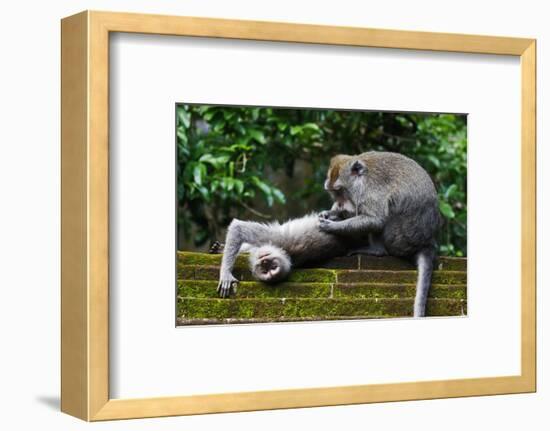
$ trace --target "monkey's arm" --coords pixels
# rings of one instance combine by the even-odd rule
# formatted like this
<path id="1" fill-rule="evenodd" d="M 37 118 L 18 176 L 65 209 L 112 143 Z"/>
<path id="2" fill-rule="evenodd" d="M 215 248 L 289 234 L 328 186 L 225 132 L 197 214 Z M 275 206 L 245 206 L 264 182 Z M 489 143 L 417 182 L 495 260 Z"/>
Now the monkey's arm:
<path id="1" fill-rule="evenodd" d="M 344 220 L 338 221 L 320 218 L 319 221 L 319 227 L 321 231 L 334 234 L 352 236 L 359 234 L 364 234 L 368 232 L 376 232 L 381 231 L 385 223 L 384 218 L 376 215 L 361 214 Z"/>
<path id="2" fill-rule="evenodd" d="M 228 227 L 223 254 L 217 291 L 221 297 L 228 297 L 233 289 L 238 284 L 238 280 L 231 274 L 237 257 L 244 242 L 253 246 L 258 246 L 262 244 L 268 243 L 273 235 L 269 226 L 254 222 L 250 222 L 234 219 Z"/>

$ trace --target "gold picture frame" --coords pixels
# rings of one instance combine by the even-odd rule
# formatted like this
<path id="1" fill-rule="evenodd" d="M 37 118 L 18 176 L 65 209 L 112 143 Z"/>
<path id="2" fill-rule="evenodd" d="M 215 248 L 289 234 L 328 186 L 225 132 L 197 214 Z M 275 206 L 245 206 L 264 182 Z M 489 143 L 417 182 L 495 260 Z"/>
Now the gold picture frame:
<path id="1" fill-rule="evenodd" d="M 137 14 L 87 11 L 62 19 L 61 69 L 62 73 L 61 101 L 62 105 L 62 193 L 61 372 L 61 411 L 88 421 L 289 408 L 531 392 L 536 390 L 536 65 L 536 41 L 532 39 L 388 30 Z M 121 32 L 307 43 L 509 55 L 521 57 L 521 69 L 521 375 L 513 376 L 350 386 L 134 399 L 109 399 L 109 248 L 108 186 L 109 146 L 109 36 L 110 32 Z"/>

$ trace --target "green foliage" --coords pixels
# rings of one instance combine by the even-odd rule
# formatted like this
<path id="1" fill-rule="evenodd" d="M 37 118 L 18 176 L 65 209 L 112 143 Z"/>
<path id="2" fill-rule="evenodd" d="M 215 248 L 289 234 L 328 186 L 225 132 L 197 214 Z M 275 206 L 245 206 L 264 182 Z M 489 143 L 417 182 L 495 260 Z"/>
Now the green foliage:
<path id="1" fill-rule="evenodd" d="M 178 180 L 179 224 L 186 238 L 192 238 L 196 246 L 220 238 L 221 230 L 235 217 L 269 218 L 257 209 L 262 206 L 270 209 L 269 213 L 277 214 L 288 200 L 303 206 L 303 212 L 325 209 L 330 202 L 322 186 L 330 158 L 337 153 L 357 154 L 369 150 L 392 151 L 404 154 L 418 161 L 430 174 L 436 184 L 440 200 L 440 208 L 445 220 L 440 239 L 440 254 L 461 256 L 466 254 L 466 116 L 447 114 L 419 114 L 374 112 L 210 106 L 200 105 L 177 105 Z M 282 190 L 268 174 L 282 172 L 285 177 L 293 178 L 298 161 L 311 165 L 312 173 L 297 188 Z"/>

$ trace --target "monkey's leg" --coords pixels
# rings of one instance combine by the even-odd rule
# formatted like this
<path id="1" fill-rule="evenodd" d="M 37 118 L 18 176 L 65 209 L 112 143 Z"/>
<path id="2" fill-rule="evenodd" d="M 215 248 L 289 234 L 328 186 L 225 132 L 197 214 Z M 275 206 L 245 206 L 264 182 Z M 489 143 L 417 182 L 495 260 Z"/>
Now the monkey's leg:
<path id="1" fill-rule="evenodd" d="M 430 288 L 433 269 L 434 252 L 430 250 L 423 250 L 417 254 L 416 259 L 418 274 L 416 289 L 416 294 L 414 304 L 414 317 L 424 317 L 426 305 Z"/>
<path id="2" fill-rule="evenodd" d="M 353 255 L 362 254 L 379 257 L 383 256 L 387 256 L 389 254 L 386 249 L 384 245 L 381 237 L 379 234 L 369 233 L 368 238 L 369 242 L 368 246 L 362 247 L 357 248 L 351 251 L 348 255 L 353 256 Z"/>
<path id="3" fill-rule="evenodd" d="M 379 257 L 389 255 L 385 247 L 382 239 L 380 234 L 370 233 L 368 234 L 369 241 L 368 254 Z"/>
<path id="4" fill-rule="evenodd" d="M 388 252 L 382 244 L 372 244 L 365 247 L 362 247 L 351 250 L 348 254 L 350 256 L 361 254 L 378 257 L 387 256 Z"/>
<path id="5" fill-rule="evenodd" d="M 217 290 L 221 298 L 228 297 L 232 291 L 235 291 L 239 281 L 231 274 L 237 257 L 243 244 L 246 243 L 252 246 L 257 246 L 263 244 L 268 243 L 273 235 L 269 227 L 255 222 L 248 222 L 234 219 L 228 227 L 220 272 L 220 276 Z"/>

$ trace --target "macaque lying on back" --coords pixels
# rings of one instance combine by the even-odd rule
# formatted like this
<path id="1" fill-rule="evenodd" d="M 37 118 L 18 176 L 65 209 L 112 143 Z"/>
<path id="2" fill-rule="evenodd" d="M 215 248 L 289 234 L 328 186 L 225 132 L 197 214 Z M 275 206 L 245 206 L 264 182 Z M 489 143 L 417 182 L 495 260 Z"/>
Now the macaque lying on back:
<path id="1" fill-rule="evenodd" d="M 277 222 L 269 223 L 261 223 L 234 219 L 228 227 L 224 248 L 218 287 L 219 297 L 228 297 L 232 290 L 236 290 L 238 281 L 232 274 L 235 261 L 240 252 L 250 252 L 250 269 L 255 278 L 264 282 L 276 282 L 281 281 L 287 277 L 292 267 L 297 267 L 312 263 L 347 254 L 366 244 L 365 239 L 330 234 L 319 229 L 319 220 L 323 216 L 317 213 L 313 213 L 304 217 L 290 220 L 282 224 Z M 330 215 L 332 219 L 345 218 L 346 212 L 339 213 L 332 210 Z"/>

